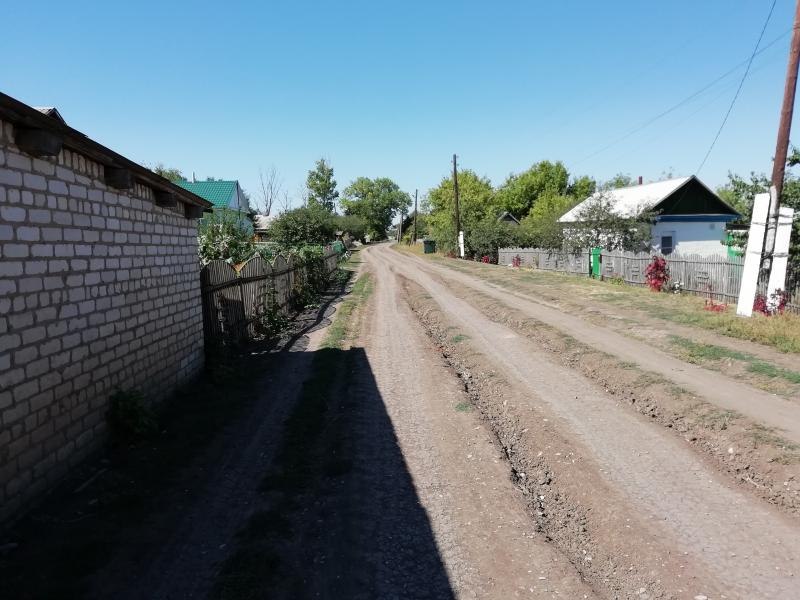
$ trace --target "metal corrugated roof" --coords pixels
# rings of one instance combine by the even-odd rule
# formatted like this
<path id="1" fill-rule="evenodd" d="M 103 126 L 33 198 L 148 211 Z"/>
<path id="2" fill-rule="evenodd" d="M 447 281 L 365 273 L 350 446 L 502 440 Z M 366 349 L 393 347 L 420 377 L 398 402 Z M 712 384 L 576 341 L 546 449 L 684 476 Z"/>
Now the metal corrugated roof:
<path id="1" fill-rule="evenodd" d="M 228 181 L 215 180 L 211 181 L 198 181 L 194 182 L 186 181 L 176 181 L 175 183 L 179 186 L 205 199 L 213 204 L 214 208 L 228 208 L 237 186 L 237 181 Z"/>
<path id="2" fill-rule="evenodd" d="M 644 210 L 650 210 L 692 178 L 690 176 L 668 180 L 599 192 L 597 192 L 570 210 L 560 218 L 558 222 L 574 222 L 578 220 L 578 216 L 586 205 L 601 196 L 613 202 L 613 210 L 617 215 L 625 217 L 632 217 Z"/>

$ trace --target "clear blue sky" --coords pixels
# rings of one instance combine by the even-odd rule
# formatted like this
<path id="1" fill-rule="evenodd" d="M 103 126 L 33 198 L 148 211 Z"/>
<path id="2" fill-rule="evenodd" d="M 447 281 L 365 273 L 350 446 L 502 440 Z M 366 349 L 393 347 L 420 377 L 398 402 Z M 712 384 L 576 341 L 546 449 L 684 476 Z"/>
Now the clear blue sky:
<path id="1" fill-rule="evenodd" d="M 275 165 L 290 193 L 296 197 L 314 160 L 322 155 L 332 162 L 341 189 L 359 175 L 392 177 L 405 191 L 425 191 L 447 175 L 452 153 L 460 155 L 460 164 L 490 178 L 495 183 L 541 159 L 562 160 L 573 174 L 606 179 L 619 172 L 656 180 L 666 170 L 685 176 L 696 170 L 718 128 L 744 67 L 664 118 L 604 150 L 606 146 L 749 58 L 772 0 L 637 1 L 373 2 L 17 2 L 0 39 L 0 90 L 32 105 L 56 105 L 70 125 L 140 163 L 173 165 L 187 174 L 237 179 L 254 193 L 259 169 Z M 758 57 L 728 123 L 700 176 L 713 186 L 723 183 L 728 172 L 770 171 L 785 73 L 793 0 L 779 0 L 762 43 L 784 36 Z"/>

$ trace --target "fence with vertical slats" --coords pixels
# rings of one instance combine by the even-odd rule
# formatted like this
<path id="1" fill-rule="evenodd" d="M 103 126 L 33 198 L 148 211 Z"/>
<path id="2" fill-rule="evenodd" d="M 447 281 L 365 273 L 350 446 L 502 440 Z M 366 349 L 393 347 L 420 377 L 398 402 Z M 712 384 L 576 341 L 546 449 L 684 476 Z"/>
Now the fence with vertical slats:
<path id="1" fill-rule="evenodd" d="M 737 301 L 739 292 L 744 261 L 743 257 L 688 255 L 673 253 L 664 257 L 669 267 L 671 284 L 679 284 L 682 291 L 732 304 Z M 521 265 L 543 270 L 555 271 L 586 276 L 590 275 L 590 251 L 571 253 L 556 250 L 529 248 L 505 248 L 498 251 L 498 264 L 511 265 L 515 257 L 519 255 Z M 629 285 L 646 286 L 645 269 L 653 258 L 653 254 L 603 250 L 601 254 L 601 275 L 603 279 L 620 279 Z M 800 278 L 795 274 L 787 277 L 788 300 L 786 306 L 786 311 L 800 314 Z M 766 296 L 767 282 L 764 277 L 758 283 L 758 293 Z"/>
<path id="2" fill-rule="evenodd" d="M 286 315 L 290 313 L 294 301 L 302 291 L 308 280 L 311 266 L 295 256 L 277 255 L 271 264 L 256 255 L 237 269 L 225 261 L 217 260 L 209 262 L 200 272 L 203 306 L 204 328 L 206 344 L 239 342 L 255 338 L 263 334 L 264 320 L 270 310 Z M 325 274 L 329 276 L 336 270 L 339 255 L 330 245 L 323 250 L 322 264 Z"/>

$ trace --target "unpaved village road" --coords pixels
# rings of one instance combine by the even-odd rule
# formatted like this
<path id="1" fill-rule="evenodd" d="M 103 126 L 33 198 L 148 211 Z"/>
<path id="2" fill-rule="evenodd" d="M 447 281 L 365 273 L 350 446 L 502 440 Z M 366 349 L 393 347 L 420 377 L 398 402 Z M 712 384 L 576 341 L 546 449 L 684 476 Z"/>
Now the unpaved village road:
<path id="1" fill-rule="evenodd" d="M 364 252 L 368 268 L 375 276 L 376 293 L 365 311 L 363 345 L 421 501 L 429 516 L 436 542 L 457 596 L 506 598 L 524 592 L 545 597 L 555 588 L 561 597 L 618 597 L 799 598 L 800 530 L 796 521 L 734 485 L 706 463 L 680 439 L 623 406 L 582 375 L 559 364 L 529 340 L 495 322 L 452 291 L 455 286 L 482 285 L 381 244 Z M 420 288 L 422 301 L 434 304 L 443 324 L 463 336 L 465 352 L 487 370 L 508 382 L 507 393 L 488 400 L 503 407 L 490 424 L 480 422 L 480 411 L 461 413 L 453 406 L 463 392 L 431 350 L 418 320 L 402 299 L 409 289 L 404 280 Z M 508 462 L 489 432 L 502 430 L 504 418 L 525 424 L 518 452 L 548 461 L 553 498 L 538 497 L 538 528 L 533 526 L 530 500 L 511 482 Z M 558 529 L 568 521 L 545 522 L 550 515 L 585 515 L 574 535 Z M 552 452 L 559 440 L 567 440 L 568 452 Z"/>

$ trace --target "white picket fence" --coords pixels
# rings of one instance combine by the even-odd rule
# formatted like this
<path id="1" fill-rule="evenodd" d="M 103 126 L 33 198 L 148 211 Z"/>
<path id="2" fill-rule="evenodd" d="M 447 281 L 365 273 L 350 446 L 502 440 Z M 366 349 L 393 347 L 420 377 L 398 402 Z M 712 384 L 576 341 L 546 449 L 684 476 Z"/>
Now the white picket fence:
<path id="1" fill-rule="evenodd" d="M 687 255 L 674 253 L 665 256 L 670 272 L 670 283 L 680 283 L 682 291 L 732 304 L 737 301 L 744 261 L 743 257 Z M 591 252 L 587 251 L 571 253 L 547 249 L 529 248 L 506 248 L 498 250 L 499 265 L 511 265 L 515 257 L 519 257 L 521 265 L 543 270 L 561 272 L 589 277 L 590 271 Z M 645 269 L 652 259 L 653 254 L 603 250 L 601 254 L 601 278 L 606 279 L 621 279 L 629 285 L 646 286 Z M 789 298 L 786 308 L 789 312 L 800 313 L 800 281 L 788 281 Z M 766 294 L 766 279 L 759 281 L 758 293 Z"/>

